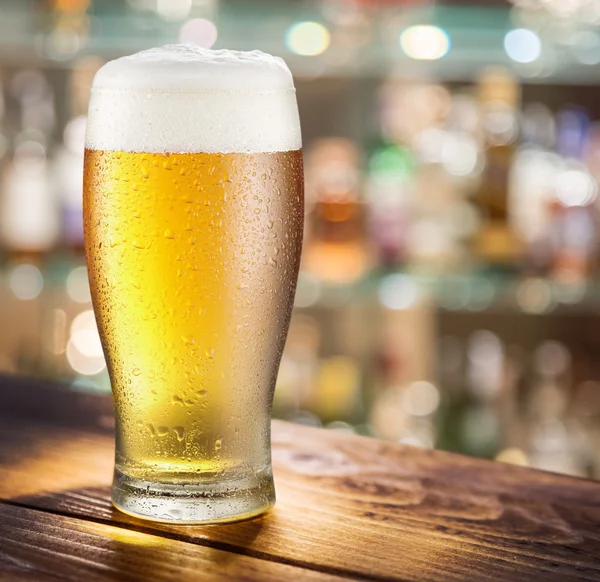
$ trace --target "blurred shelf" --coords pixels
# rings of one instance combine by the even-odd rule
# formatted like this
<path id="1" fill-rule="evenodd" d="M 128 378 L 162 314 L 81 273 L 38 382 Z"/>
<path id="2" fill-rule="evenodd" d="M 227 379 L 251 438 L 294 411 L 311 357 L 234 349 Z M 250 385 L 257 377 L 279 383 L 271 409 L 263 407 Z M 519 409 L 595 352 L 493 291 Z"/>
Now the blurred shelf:
<path id="1" fill-rule="evenodd" d="M 362 302 L 378 305 L 385 309 L 396 311 L 406 310 L 415 305 L 425 303 L 444 310 L 462 312 L 520 312 L 531 315 L 582 313 L 600 313 L 600 280 L 594 280 L 563 283 L 544 277 L 525 276 L 515 273 L 487 270 L 451 274 L 419 271 L 377 269 L 369 272 L 359 279 L 348 283 L 334 283 L 321 280 L 305 271 L 300 272 L 294 308 L 298 310 L 317 309 L 321 310 L 336 309 Z M 37 264 L 43 281 L 41 294 L 61 288 L 66 292 L 68 278 L 72 271 L 86 265 L 81 255 L 64 253 L 52 256 Z M 19 259 L 0 264 L 0 287 L 6 290 L 8 298 L 19 301 L 11 290 L 11 270 L 23 262 Z"/>
<path id="2" fill-rule="evenodd" d="M 600 69 L 589 60 L 590 47 L 584 47 L 584 57 L 578 47 L 577 27 L 551 24 L 542 19 L 537 23 L 528 23 L 506 6 L 387 6 L 365 9 L 345 21 L 337 19 L 318 3 L 194 2 L 189 17 L 211 18 L 218 28 L 218 40 L 214 48 L 261 49 L 284 57 L 298 78 L 333 77 L 382 77 L 394 72 L 406 77 L 434 77 L 442 81 L 459 82 L 471 81 L 480 69 L 492 65 L 504 65 L 514 70 L 524 83 L 544 83 L 594 85 L 600 78 Z M 4 0 L 0 22 L 0 65 L 69 67 L 80 57 L 95 55 L 108 59 L 165 43 L 177 42 L 181 27 L 186 18 L 166 20 L 152 10 L 140 9 L 142 2 L 92 2 L 89 11 L 78 16 L 82 23 L 79 32 L 57 26 L 57 14 L 41 8 L 40 3 L 33 0 Z M 451 48 L 447 55 L 438 60 L 412 60 L 401 49 L 399 38 L 403 30 L 415 24 L 433 25 L 445 30 L 450 40 Z M 298 21 L 317 21 L 327 26 L 331 39 L 331 46 L 316 56 L 297 55 L 286 46 L 286 30 Z M 520 64 L 510 59 L 504 49 L 505 34 L 514 27 L 540 25 L 541 56 L 528 64 Z M 596 34 L 598 22 L 588 23 L 582 28 L 588 35 L 586 43 Z"/>
<path id="3" fill-rule="evenodd" d="M 338 308 L 355 301 L 375 301 L 388 310 L 406 310 L 419 303 L 425 302 L 444 310 L 462 312 L 520 312 L 531 315 L 582 313 L 600 313 L 600 281 L 585 281 L 562 283 L 541 277 L 530 277 L 514 274 L 495 272 L 479 272 L 459 274 L 412 273 L 407 271 L 371 271 L 360 280 L 350 284 L 338 285 L 319 281 L 308 274 L 301 272 L 296 299 L 296 309 L 321 308 Z"/>

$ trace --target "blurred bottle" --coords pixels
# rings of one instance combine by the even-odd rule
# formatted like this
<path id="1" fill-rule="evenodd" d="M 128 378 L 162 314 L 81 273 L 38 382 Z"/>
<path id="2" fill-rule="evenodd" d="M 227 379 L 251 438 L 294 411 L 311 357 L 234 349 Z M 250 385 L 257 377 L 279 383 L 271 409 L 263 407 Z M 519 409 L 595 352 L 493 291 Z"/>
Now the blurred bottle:
<path id="1" fill-rule="evenodd" d="M 350 140 L 332 138 L 318 141 L 307 153 L 306 174 L 307 205 L 309 210 L 308 223 L 308 239 L 304 248 L 303 261 L 304 269 L 322 281 L 335 284 L 347 284 L 358 280 L 365 272 L 369 266 L 369 253 L 365 236 L 365 211 L 360 199 L 360 174 L 359 170 L 360 156 L 357 148 Z"/>
<path id="2" fill-rule="evenodd" d="M 59 218 L 55 194 L 46 157 L 46 149 L 43 142 L 22 136 L 22 141 L 18 142 L 15 148 L 12 160 L 6 168 L 0 202 L 0 231 L 2 238 L 2 243 L 10 256 L 26 255 L 37 259 L 54 248 L 59 237 Z"/>
<path id="3" fill-rule="evenodd" d="M 56 112 L 53 92 L 44 74 L 39 70 L 22 70 L 16 73 L 12 78 L 9 86 L 11 95 L 17 103 L 19 115 L 14 117 L 17 124 L 16 131 L 35 132 L 41 135 L 40 139 L 49 144 L 56 124 Z"/>
<path id="4" fill-rule="evenodd" d="M 83 255 L 83 212 L 82 208 L 83 166 L 86 119 L 83 115 L 72 119 L 67 123 L 63 135 L 63 141 L 58 147 L 54 159 L 54 177 L 59 193 L 62 228 L 62 244 L 77 253 Z"/>
<path id="5" fill-rule="evenodd" d="M 58 189 L 62 227 L 62 245 L 79 255 L 83 256 L 83 222 L 82 209 L 83 161 L 85 141 L 86 116 L 90 90 L 94 75 L 104 62 L 97 57 L 87 56 L 77 60 L 73 67 L 69 81 L 69 99 L 71 118 L 66 124 L 62 135 L 63 139 L 56 149 L 54 160 L 54 179 Z"/>
<path id="6" fill-rule="evenodd" d="M 552 221 L 553 245 L 552 276 L 559 282 L 575 284 L 583 282 L 591 275 L 597 252 L 598 232 L 596 205 L 598 184 L 583 161 L 589 139 L 590 120 L 586 112 L 576 108 L 569 108 L 560 113 L 557 120 L 557 149 L 562 159 L 555 179 L 553 213 Z"/>
<path id="7" fill-rule="evenodd" d="M 594 122 L 589 127 L 587 145 L 584 157 L 584 161 L 589 171 L 596 181 L 596 182 L 600 182 L 600 122 Z"/>
<path id="8" fill-rule="evenodd" d="M 42 347 L 44 307 L 40 297 L 48 282 L 47 274 L 43 268 L 49 252 L 55 248 L 59 232 L 59 219 L 46 156 L 46 149 L 38 134 L 33 132 L 22 132 L 18 138 L 13 155 L 6 168 L 0 187 L 0 243 L 3 247 L 8 260 L 5 272 L 7 293 L 0 319 L 5 336 L 10 343 L 10 352 L 16 371 L 33 375 L 42 373 Z"/>
<path id="9" fill-rule="evenodd" d="M 0 177 L 2 175 L 8 151 L 9 142 L 6 133 L 5 105 L 4 86 L 0 79 Z"/>
<path id="10" fill-rule="evenodd" d="M 474 240 L 474 247 L 478 256 L 491 266 L 506 269 L 513 269 L 521 257 L 522 251 L 522 244 L 510 221 L 509 176 L 515 150 L 515 144 L 518 134 L 517 112 L 520 102 L 520 93 L 517 81 L 506 69 L 494 69 L 487 71 L 479 78 L 477 92 L 481 110 L 481 136 L 484 146 L 485 163 L 479 187 L 476 193 L 475 198 L 482 216 L 482 225 Z"/>
<path id="11" fill-rule="evenodd" d="M 292 319 L 277 381 L 273 405 L 274 415 L 278 417 L 287 418 L 293 417 L 299 410 L 312 408 L 313 403 L 313 394 L 315 393 L 318 375 L 318 355 L 321 342 L 321 335 L 317 320 L 313 316 L 303 315 L 295 313 Z"/>
<path id="12" fill-rule="evenodd" d="M 392 385 L 383 390 L 374 403 L 370 416 L 370 421 L 375 435 L 379 438 L 425 448 L 433 448 L 436 443 L 437 436 L 436 419 L 440 402 L 440 393 L 437 387 L 430 382 L 418 381 L 410 384 Z"/>
<path id="13" fill-rule="evenodd" d="M 522 113 L 521 133 L 522 141 L 515 154 L 509 178 L 510 221 L 515 231 L 524 244 L 524 268 L 528 274 L 544 274 L 549 271 L 552 261 L 552 208 L 554 200 L 554 189 L 561 162 L 560 156 L 552 151 L 555 139 L 555 127 L 553 115 L 547 107 L 539 102 L 525 107 Z"/>
<path id="14" fill-rule="evenodd" d="M 343 355 L 336 355 L 320 359 L 316 386 L 308 408 L 314 412 L 325 422 L 343 421 L 350 422 L 358 422 L 362 415 L 362 399 L 361 370 L 358 364 L 353 358 Z"/>
<path id="15" fill-rule="evenodd" d="M 588 379 L 577 386 L 570 411 L 573 419 L 581 429 L 580 449 L 582 458 L 582 465 L 586 467 L 589 477 L 600 479 L 600 382 Z"/>
<path id="16" fill-rule="evenodd" d="M 383 140 L 370 156 L 366 186 L 367 198 L 370 204 L 371 232 L 379 252 L 381 262 L 387 267 L 405 267 L 413 271 L 437 273 L 454 270 L 462 265 L 467 257 L 465 241 L 473 234 L 476 217 L 464 194 L 470 193 L 473 177 L 478 173 L 479 157 L 478 147 L 473 135 L 473 100 L 454 99 L 447 88 L 440 84 L 427 81 L 403 81 L 391 78 L 380 88 L 379 115 Z"/>
<path id="17" fill-rule="evenodd" d="M 535 375 L 531 392 L 526 410 L 529 439 L 527 450 L 531 466 L 542 469 L 581 476 L 585 474 L 585 461 L 582 457 L 583 452 L 566 418 L 570 397 L 569 391 L 571 380 L 571 354 L 563 344 L 555 341 L 545 341 L 534 352 L 533 366 Z"/>
<path id="18" fill-rule="evenodd" d="M 411 213 L 414 194 L 414 186 L 413 181 L 415 169 L 413 155 L 408 148 L 394 144 L 382 144 L 373 151 L 368 160 L 366 182 L 366 197 L 369 204 L 369 229 L 371 238 L 375 244 L 381 266 L 389 269 L 401 266 L 406 260 L 406 237 L 411 221 Z"/>
<path id="19" fill-rule="evenodd" d="M 0 201 L 2 198 L 2 186 L 4 182 L 4 176 L 5 170 L 8 165 L 8 151 L 9 141 L 6 132 L 5 105 L 4 85 L 0 80 Z M 3 243 L 0 239 L 0 259 L 2 258 L 3 252 Z M 6 369 L 10 368 L 10 364 L 6 364 Z M 0 209 L 0 221 L 1 219 L 1 211 Z"/>
<path id="20" fill-rule="evenodd" d="M 464 453 L 480 457 L 493 458 L 503 445 L 503 439 L 500 415 L 501 408 L 500 401 L 505 385 L 505 374 L 506 364 L 504 347 L 498 336 L 489 330 L 480 330 L 473 333 L 468 341 L 466 367 L 466 393 L 460 409 L 455 411 L 458 415 L 456 425 L 459 449 Z"/>
<path id="21" fill-rule="evenodd" d="M 59 219 L 56 201 L 56 194 L 52 183 L 47 156 L 47 147 L 55 121 L 53 94 L 44 76 L 39 71 L 23 70 L 14 75 L 10 83 L 10 90 L 19 111 L 17 134 L 14 143 L 12 158 L 5 169 L 0 200 L 0 230 L 2 244 L 11 256 L 25 255 L 37 259 L 55 247 L 59 233 Z"/>
<path id="22" fill-rule="evenodd" d="M 481 153 L 473 121 L 478 121 L 476 101 L 465 95 L 451 96 L 447 89 L 438 85 L 432 85 L 429 90 L 439 96 L 445 95 L 443 115 L 413 136 L 412 143 L 418 162 L 413 187 L 415 194 L 413 198 L 412 221 L 407 234 L 407 252 L 411 269 L 426 273 L 452 273 L 469 265 L 469 241 L 478 227 L 477 213 L 469 200 L 478 181 L 481 168 Z"/>

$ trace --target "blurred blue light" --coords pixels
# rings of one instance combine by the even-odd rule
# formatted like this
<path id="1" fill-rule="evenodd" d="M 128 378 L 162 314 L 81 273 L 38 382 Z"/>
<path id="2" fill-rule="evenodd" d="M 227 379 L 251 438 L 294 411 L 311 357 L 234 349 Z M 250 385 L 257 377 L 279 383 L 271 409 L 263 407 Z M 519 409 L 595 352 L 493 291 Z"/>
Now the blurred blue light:
<path id="1" fill-rule="evenodd" d="M 513 61 L 520 63 L 530 63 L 536 60 L 540 57 L 542 48 L 539 36 L 531 30 L 522 28 L 512 30 L 507 33 L 504 40 L 504 47 L 507 54 Z"/>

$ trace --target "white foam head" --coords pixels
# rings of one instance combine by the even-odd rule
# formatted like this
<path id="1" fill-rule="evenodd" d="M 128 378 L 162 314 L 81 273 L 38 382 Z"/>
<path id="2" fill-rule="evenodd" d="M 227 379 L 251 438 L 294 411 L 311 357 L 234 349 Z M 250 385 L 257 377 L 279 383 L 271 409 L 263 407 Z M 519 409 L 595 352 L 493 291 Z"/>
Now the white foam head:
<path id="1" fill-rule="evenodd" d="M 215 51 L 191 45 L 167 45 L 108 62 L 95 75 L 91 94 L 85 146 L 91 149 L 181 153 L 186 152 L 270 152 L 296 150 L 301 147 L 300 127 L 293 80 L 290 71 L 282 59 L 257 51 L 246 52 L 222 50 Z"/>

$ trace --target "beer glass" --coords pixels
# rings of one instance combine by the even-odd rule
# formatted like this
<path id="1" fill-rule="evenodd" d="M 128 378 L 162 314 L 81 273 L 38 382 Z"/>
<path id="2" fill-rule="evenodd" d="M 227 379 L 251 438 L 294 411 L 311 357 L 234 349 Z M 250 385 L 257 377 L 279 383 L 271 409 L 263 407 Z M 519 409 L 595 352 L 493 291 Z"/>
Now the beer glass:
<path id="1" fill-rule="evenodd" d="M 90 99 L 84 170 L 84 217 L 86 254 L 95 314 L 111 380 L 116 416 L 116 460 L 111 500 L 118 509 L 139 517 L 165 522 L 200 523 L 236 520 L 259 514 L 275 503 L 270 446 L 270 412 L 277 373 L 289 325 L 299 265 L 303 227 L 303 173 L 299 119 L 292 76 L 282 60 L 260 52 L 212 51 L 188 45 L 170 45 L 111 61 L 96 73 Z"/>

